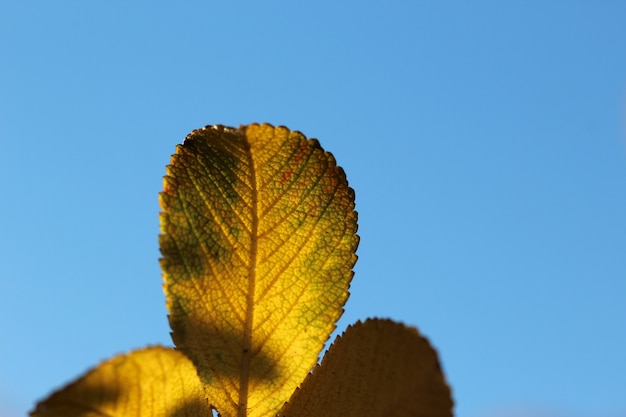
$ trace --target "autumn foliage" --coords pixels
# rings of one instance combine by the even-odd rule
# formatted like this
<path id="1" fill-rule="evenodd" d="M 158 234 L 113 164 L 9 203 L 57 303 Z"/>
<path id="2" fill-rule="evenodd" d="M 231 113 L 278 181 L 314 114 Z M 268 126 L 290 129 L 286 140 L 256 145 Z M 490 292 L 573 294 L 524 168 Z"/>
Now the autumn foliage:
<path id="1" fill-rule="evenodd" d="M 176 348 L 150 347 L 111 358 L 37 405 L 31 416 L 44 417 L 76 416 L 155 417 L 210 416 L 214 409 L 223 417 L 316 416 L 452 416 L 452 399 L 433 347 L 413 328 L 389 320 L 371 319 L 351 325 L 333 344 L 319 365 L 319 355 L 343 311 L 353 273 L 358 241 L 354 193 L 332 155 L 322 149 L 318 141 L 286 128 L 255 124 L 238 128 L 210 126 L 192 132 L 176 150 L 167 169 L 161 198 L 161 262 L 172 336 Z"/>

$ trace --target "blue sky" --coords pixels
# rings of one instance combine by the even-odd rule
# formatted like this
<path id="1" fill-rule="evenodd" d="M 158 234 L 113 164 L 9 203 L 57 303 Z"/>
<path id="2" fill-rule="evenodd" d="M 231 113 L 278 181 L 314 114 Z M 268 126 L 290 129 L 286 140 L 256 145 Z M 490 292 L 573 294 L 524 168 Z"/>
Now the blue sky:
<path id="1" fill-rule="evenodd" d="M 521 416 L 626 417 L 626 84 L 626 1 L 276 2 L 167 2 L 161 1 L 3 2 L 0 7 L 0 274 L 2 339 L 0 346 L 0 415 L 21 416 L 39 400 L 108 356 L 150 344 L 171 344 L 158 263 L 158 194 L 170 155 L 190 130 L 209 124 L 239 125 L 254 122 L 282 124 L 316 138 L 335 155 L 356 192 L 361 242 L 351 296 L 338 328 L 369 316 L 389 317 L 418 327 L 437 347 L 455 398 L 458 417 Z"/>

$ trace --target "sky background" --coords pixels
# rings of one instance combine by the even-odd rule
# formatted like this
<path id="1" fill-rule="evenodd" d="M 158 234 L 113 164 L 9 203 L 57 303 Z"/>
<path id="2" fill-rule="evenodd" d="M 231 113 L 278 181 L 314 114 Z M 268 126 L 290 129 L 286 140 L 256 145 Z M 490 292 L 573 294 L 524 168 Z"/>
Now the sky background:
<path id="1" fill-rule="evenodd" d="M 113 354 L 155 343 L 171 344 L 158 262 L 158 196 L 169 157 L 188 132 L 208 124 L 240 125 L 258 121 L 282 125 L 319 139 L 344 168 L 356 193 L 361 241 L 349 302 L 337 328 L 370 316 L 389 317 L 418 327 L 438 349 L 456 404 L 456 415 L 466 417 L 626 417 L 626 1 L 432 1 L 184 2 L 110 1 L 3 1 L 0 8 L 0 415 L 8 417 L 23 416 L 37 401 Z"/>

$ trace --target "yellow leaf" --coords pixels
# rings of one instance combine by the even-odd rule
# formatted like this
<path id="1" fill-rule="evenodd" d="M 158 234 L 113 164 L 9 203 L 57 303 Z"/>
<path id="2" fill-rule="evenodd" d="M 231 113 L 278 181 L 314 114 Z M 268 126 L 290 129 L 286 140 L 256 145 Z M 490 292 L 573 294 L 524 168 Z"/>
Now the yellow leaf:
<path id="1" fill-rule="evenodd" d="M 211 403 L 224 416 L 274 416 L 317 361 L 318 355 L 343 311 L 356 257 L 355 252 L 358 242 L 353 190 L 349 188 L 343 170 L 337 166 L 332 155 L 323 151 L 318 142 L 286 128 L 255 124 L 238 128 L 212 126 L 192 132 L 171 158 L 161 195 L 161 251 L 169 318 L 175 344 L 192 359 L 207 390 Z"/>
<path id="2" fill-rule="evenodd" d="M 349 327 L 343 335 L 336 339 L 321 363 L 305 380 L 279 414 L 284 417 L 317 417 L 321 416 L 336 417 L 445 417 L 452 416 L 453 403 L 435 352 L 426 339 L 419 334 L 417 330 L 389 320 L 370 319 L 363 323 L 359 322 Z"/>
<path id="3" fill-rule="evenodd" d="M 158 347 L 151 347 L 123 355 L 119 355 L 101 364 L 84 375 L 38 404 L 30 416 L 37 417 L 189 417 L 211 416 L 211 410 L 204 393 L 202 384 L 191 361 L 182 353 L 170 348 Z"/>

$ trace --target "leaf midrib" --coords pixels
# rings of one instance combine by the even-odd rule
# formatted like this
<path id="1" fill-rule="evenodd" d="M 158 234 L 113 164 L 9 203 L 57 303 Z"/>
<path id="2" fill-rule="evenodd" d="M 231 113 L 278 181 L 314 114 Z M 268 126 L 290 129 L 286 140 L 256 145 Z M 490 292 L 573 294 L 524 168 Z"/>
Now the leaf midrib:
<path id="1" fill-rule="evenodd" d="M 251 202 L 250 206 L 251 212 L 250 240 L 248 280 L 246 308 L 242 349 L 242 359 L 240 377 L 240 383 L 238 407 L 237 413 L 238 417 L 246 417 L 247 413 L 249 392 L 249 385 L 252 355 L 252 333 L 253 327 L 256 278 L 256 266 L 258 250 L 258 226 L 259 222 L 258 211 L 258 194 L 256 173 L 256 169 L 252 155 L 250 143 L 244 133 L 244 141 L 245 151 L 248 158 L 248 164 L 250 171 Z"/>

